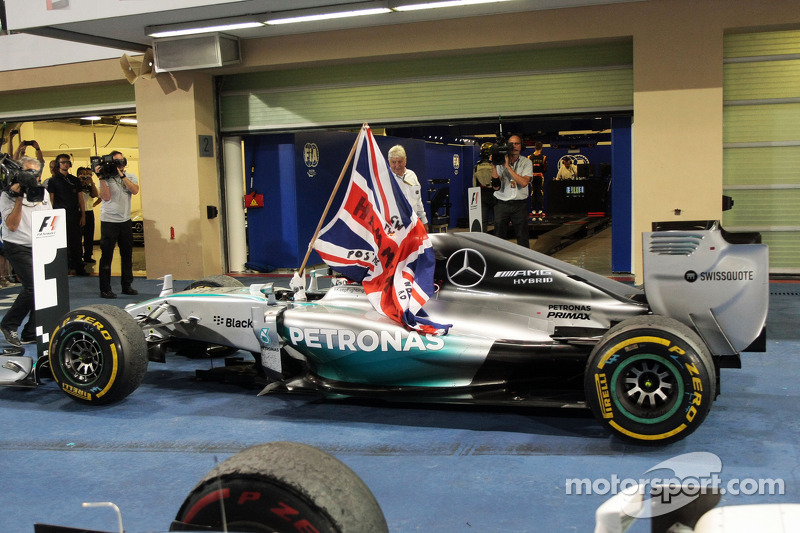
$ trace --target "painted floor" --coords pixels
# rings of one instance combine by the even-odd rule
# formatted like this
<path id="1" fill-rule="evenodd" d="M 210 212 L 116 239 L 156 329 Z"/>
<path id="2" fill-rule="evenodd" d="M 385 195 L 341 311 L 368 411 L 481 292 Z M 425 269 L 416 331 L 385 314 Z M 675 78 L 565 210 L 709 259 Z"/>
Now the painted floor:
<path id="1" fill-rule="evenodd" d="M 126 400 L 108 407 L 83 406 L 69 399 L 50 381 L 36 389 L 1 388 L 0 398 L 0 469 L 4 491 L 0 504 L 0 532 L 32 532 L 34 521 L 114 532 L 117 520 L 110 509 L 84 509 L 82 501 L 112 501 L 121 508 L 126 532 L 166 531 L 189 490 L 218 462 L 253 444 L 287 439 L 316 446 L 345 462 L 367 483 L 381 505 L 391 532 L 592 532 L 595 510 L 623 481 L 675 475 L 651 468 L 684 454 L 700 452 L 717 455 L 723 467 L 719 475 L 727 490 L 721 504 L 800 502 L 800 389 L 797 384 L 800 373 L 800 284 L 774 281 L 771 287 L 767 353 L 743 354 L 743 369 L 722 371 L 721 393 L 704 424 L 688 438 L 669 446 L 649 447 L 628 444 L 608 435 L 587 411 L 504 410 L 469 407 L 434 408 L 376 403 L 324 401 L 312 397 L 271 395 L 257 398 L 258 389 L 196 381 L 193 370 L 209 367 L 209 361 L 169 356 L 166 364 L 151 363 L 143 385 Z M 69 278 L 72 307 L 98 302 L 97 278 Z M 134 285 L 141 294 L 112 301 L 120 306 L 158 294 L 158 280 L 137 279 Z M 0 314 L 4 313 L 18 288 L 0 289 Z M 575 481 L 585 481 L 592 494 L 576 494 Z M 766 493 L 780 481 L 782 494 Z M 646 523 L 631 531 L 647 531 Z"/>

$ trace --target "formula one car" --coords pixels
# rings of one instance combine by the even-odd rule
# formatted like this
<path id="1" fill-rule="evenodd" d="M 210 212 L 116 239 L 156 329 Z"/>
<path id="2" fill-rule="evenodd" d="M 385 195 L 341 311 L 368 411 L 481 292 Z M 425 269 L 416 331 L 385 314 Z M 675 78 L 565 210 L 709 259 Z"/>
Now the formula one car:
<path id="1" fill-rule="evenodd" d="M 261 393 L 312 392 L 333 397 L 365 397 L 399 401 L 571 407 L 589 407 L 601 423 L 621 437 L 642 442 L 665 443 L 685 438 L 704 420 L 719 390 L 719 368 L 741 366 L 739 352 L 765 349 L 764 327 L 768 305 L 768 256 L 758 234 L 730 234 L 714 221 L 658 225 L 644 235 L 644 289 L 618 282 L 483 233 L 430 234 L 436 256 L 435 281 L 438 290 L 423 307 L 434 322 L 453 325 L 445 336 L 420 335 L 374 311 L 360 284 L 341 284 L 322 290 L 312 285 L 302 301 L 290 290 L 263 283 L 245 287 L 233 278 L 218 276 L 195 282 L 187 290 L 174 291 L 169 276 L 159 297 L 121 308 L 104 305 L 88 306 L 68 313 L 50 337 L 49 368 L 61 389 L 78 401 L 103 404 L 123 399 L 140 385 L 149 361 L 164 361 L 166 354 L 186 341 L 250 352 L 266 385 Z"/>

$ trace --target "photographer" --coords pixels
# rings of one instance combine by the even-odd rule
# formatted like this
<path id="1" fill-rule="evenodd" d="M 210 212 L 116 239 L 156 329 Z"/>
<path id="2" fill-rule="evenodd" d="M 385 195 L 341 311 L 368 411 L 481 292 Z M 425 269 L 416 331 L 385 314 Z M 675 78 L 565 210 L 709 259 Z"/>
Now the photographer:
<path id="1" fill-rule="evenodd" d="M 508 229 L 508 223 L 512 222 L 517 234 L 517 244 L 529 249 L 528 211 L 527 207 L 528 189 L 533 173 L 533 166 L 531 160 L 519 156 L 524 148 L 521 137 L 514 135 L 509 138 L 507 150 L 502 164 L 496 164 L 493 169 L 492 178 L 495 197 L 498 201 L 495 210 L 495 235 L 506 240 Z"/>
<path id="2" fill-rule="evenodd" d="M 36 158 L 40 163 L 42 167 L 44 164 L 44 157 L 40 146 L 36 140 L 29 141 L 21 141 L 16 151 L 15 151 L 13 159 L 15 160 L 19 160 L 23 157 L 28 146 L 33 147 L 36 153 Z M 12 137 L 15 132 L 18 136 L 19 132 L 16 130 L 11 133 Z"/>
<path id="3" fill-rule="evenodd" d="M 122 294 L 135 295 L 139 292 L 132 288 L 133 276 L 132 262 L 133 244 L 133 234 L 130 216 L 131 210 L 131 197 L 139 192 L 138 178 L 134 175 L 126 172 L 127 160 L 120 151 L 113 151 L 109 156 L 105 156 L 99 161 L 93 161 L 94 170 L 99 176 L 99 194 L 101 201 L 101 255 L 99 273 L 101 298 L 114 298 L 118 296 L 111 290 L 111 266 L 115 246 L 119 247 L 121 262 L 121 282 Z"/>
<path id="4" fill-rule="evenodd" d="M 24 157 L 19 160 L 20 170 L 9 176 L 10 185 L 0 196 L 0 213 L 2 213 L 2 231 L 5 256 L 22 282 L 22 289 L 11 307 L 0 322 L 0 330 L 6 341 L 18 347 L 23 343 L 33 343 L 36 339 L 35 333 L 33 273 L 32 250 L 32 215 L 34 211 L 52 209 L 49 200 L 40 184 L 41 162 L 31 157 Z M 22 331 L 21 340 L 17 331 L 27 315 L 29 317 Z"/>

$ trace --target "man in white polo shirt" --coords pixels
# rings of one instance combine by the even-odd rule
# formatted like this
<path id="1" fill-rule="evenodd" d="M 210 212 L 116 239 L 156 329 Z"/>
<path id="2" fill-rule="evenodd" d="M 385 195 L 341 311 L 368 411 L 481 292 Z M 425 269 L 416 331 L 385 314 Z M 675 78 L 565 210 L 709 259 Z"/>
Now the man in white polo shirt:
<path id="1" fill-rule="evenodd" d="M 496 165 L 493 170 L 494 195 L 498 202 L 495 208 L 495 235 L 506 240 L 509 222 L 513 223 L 517 236 L 517 244 L 529 249 L 528 211 L 527 207 L 529 186 L 533 173 L 533 165 L 529 159 L 520 157 L 523 147 L 522 138 L 514 134 L 508 139 L 509 149 L 503 165 Z"/>

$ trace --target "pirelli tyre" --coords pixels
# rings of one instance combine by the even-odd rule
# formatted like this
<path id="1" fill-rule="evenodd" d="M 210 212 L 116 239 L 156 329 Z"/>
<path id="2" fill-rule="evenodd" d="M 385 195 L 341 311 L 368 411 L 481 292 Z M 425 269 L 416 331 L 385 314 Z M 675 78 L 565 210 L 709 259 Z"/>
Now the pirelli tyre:
<path id="1" fill-rule="evenodd" d="M 84 307 L 71 311 L 64 316 L 51 336 L 48 360 L 53 377 L 61 389 L 76 401 L 93 404 L 109 404 L 125 398 L 140 385 L 147 370 L 148 363 L 146 342 L 141 329 L 135 320 L 121 308 L 110 305 L 99 304 Z"/>
<path id="2" fill-rule="evenodd" d="M 294 442 L 272 442 L 251 447 L 226 460 L 205 476 L 187 497 L 169 531 L 196 531 L 286 532 L 309 531 L 346 533 L 350 532 L 369 533 L 387 532 L 388 528 L 383 513 L 369 488 L 353 471 L 334 457 L 314 447 Z"/>
<path id="3" fill-rule="evenodd" d="M 695 332 L 678 321 L 663 316 L 644 316 L 627 320 L 610 329 L 600 342 L 594 348 L 588 360 L 584 384 L 587 401 L 596 418 L 619 436 L 642 443 L 663 444 L 680 440 L 694 431 L 707 416 L 716 393 L 716 381 L 713 361 L 705 345 Z"/>

